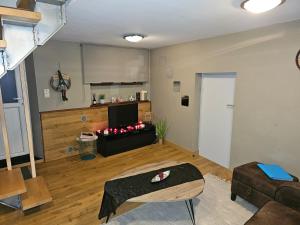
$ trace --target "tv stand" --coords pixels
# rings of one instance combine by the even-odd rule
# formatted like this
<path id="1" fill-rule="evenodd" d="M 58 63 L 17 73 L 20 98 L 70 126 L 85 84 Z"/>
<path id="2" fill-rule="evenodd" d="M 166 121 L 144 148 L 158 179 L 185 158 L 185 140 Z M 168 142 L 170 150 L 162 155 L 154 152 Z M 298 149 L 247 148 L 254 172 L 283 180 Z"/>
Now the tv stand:
<path id="1" fill-rule="evenodd" d="M 126 130 L 126 132 L 121 128 L 116 130 L 112 129 L 110 130 L 109 134 L 104 134 L 104 131 L 97 132 L 98 139 L 97 142 L 97 152 L 101 154 L 101 155 L 105 157 L 117 154 L 148 145 L 153 144 L 156 140 L 156 133 L 155 126 L 151 124 L 144 124 L 145 127 L 132 130 Z M 123 131 L 121 134 L 121 129 Z M 136 126 L 131 126 L 134 127 Z"/>

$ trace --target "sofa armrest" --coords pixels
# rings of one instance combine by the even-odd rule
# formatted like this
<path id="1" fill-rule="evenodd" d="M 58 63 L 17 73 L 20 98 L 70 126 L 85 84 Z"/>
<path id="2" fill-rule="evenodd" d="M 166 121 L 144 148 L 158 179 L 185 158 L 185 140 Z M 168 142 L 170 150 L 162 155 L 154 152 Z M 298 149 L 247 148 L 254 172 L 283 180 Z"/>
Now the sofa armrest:
<path id="1" fill-rule="evenodd" d="M 275 198 L 275 200 L 287 206 L 295 209 L 299 211 L 300 211 L 300 183 L 298 182 L 284 182 L 284 183 L 280 185 L 276 191 Z"/>
<path id="2" fill-rule="evenodd" d="M 291 174 L 289 175 L 293 177 L 293 181 L 295 182 L 299 182 L 299 181 L 298 177 L 295 176 Z"/>

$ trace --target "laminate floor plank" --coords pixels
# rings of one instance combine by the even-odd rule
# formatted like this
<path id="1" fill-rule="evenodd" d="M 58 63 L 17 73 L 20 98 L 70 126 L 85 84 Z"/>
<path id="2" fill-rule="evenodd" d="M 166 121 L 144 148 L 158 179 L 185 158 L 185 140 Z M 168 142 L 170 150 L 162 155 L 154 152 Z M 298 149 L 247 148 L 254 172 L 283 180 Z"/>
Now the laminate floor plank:
<path id="1" fill-rule="evenodd" d="M 104 158 L 98 155 L 95 160 L 87 161 L 81 161 L 78 156 L 74 156 L 54 161 L 37 164 L 37 172 L 39 176 L 43 176 L 48 185 L 48 188 L 52 196 L 53 201 L 47 204 L 40 206 L 38 210 L 29 211 L 24 215 L 21 210 L 12 210 L 0 205 L 0 225 L 30 225 L 34 224 L 49 225 L 99 225 L 98 214 L 102 197 L 104 184 L 107 180 L 111 179 L 131 169 L 151 163 L 155 163 L 167 160 L 189 162 L 198 167 L 203 174 L 210 173 L 218 176 L 226 180 L 230 180 L 232 172 L 204 158 L 170 143 L 163 145 L 156 144 L 106 158 Z M 118 214 L 124 213 L 140 205 L 139 203 L 125 203 L 118 209 Z"/>

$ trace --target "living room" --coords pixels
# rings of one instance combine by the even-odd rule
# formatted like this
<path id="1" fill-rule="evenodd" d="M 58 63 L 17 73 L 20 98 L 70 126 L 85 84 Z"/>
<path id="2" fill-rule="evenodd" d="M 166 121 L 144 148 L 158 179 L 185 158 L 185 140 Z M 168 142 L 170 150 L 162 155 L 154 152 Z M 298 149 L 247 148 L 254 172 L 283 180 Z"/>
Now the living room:
<path id="1" fill-rule="evenodd" d="M 0 69 L 2 101 L 0 105 L 1 132 L 0 145 L 0 224 L 131 224 L 248 224 L 300 224 L 300 175 L 298 143 L 300 123 L 298 119 L 300 90 L 297 85 L 300 81 L 300 3 L 296 0 L 225 0 L 190 0 L 182 2 L 149 0 L 145 1 L 118 0 L 102 2 L 91 0 L 46 1 L 20 0 L 16 1 L 0 1 L 3 34 L 0 43 L 3 64 Z"/>

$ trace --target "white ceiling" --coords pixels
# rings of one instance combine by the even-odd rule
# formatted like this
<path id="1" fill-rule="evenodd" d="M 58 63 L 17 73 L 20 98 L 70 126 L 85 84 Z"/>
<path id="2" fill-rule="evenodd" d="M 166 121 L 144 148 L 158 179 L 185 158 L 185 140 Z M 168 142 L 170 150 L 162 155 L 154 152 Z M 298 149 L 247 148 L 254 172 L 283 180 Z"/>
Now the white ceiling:
<path id="1" fill-rule="evenodd" d="M 67 13 L 68 19 L 68 24 L 53 38 L 60 40 L 89 43 L 149 48 L 155 48 L 204 38 L 217 36 L 251 29 L 288 21 L 300 19 L 300 0 L 288 0 L 282 5 L 273 10 L 263 14 L 251 14 L 241 9 L 240 4 L 243 0 L 71 0 Z M 140 33 L 147 36 L 142 42 L 133 44 L 125 41 L 121 37 L 127 33 Z"/>

